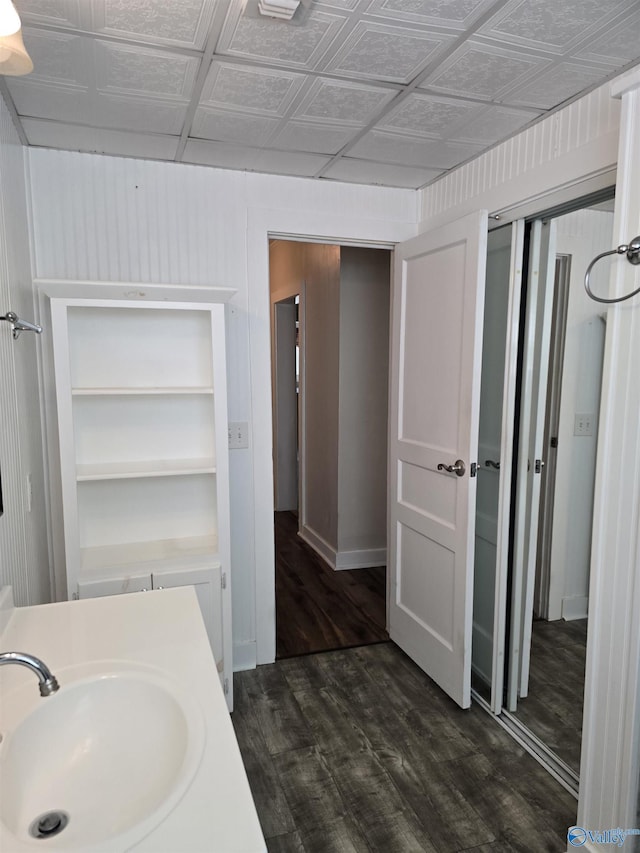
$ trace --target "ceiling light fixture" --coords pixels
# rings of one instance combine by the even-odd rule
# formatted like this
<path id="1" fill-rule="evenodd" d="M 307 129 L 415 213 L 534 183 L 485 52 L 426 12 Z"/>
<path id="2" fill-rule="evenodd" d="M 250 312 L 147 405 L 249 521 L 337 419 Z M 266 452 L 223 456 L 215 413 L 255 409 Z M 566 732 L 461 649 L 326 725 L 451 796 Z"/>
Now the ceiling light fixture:
<path id="1" fill-rule="evenodd" d="M 264 16 L 287 20 L 291 20 L 300 4 L 300 0 L 258 0 L 258 11 Z"/>
<path id="2" fill-rule="evenodd" d="M 0 0 L 0 75 L 18 76 L 30 73 L 33 69 L 33 63 L 26 50 L 22 39 L 21 22 L 11 0 Z"/>

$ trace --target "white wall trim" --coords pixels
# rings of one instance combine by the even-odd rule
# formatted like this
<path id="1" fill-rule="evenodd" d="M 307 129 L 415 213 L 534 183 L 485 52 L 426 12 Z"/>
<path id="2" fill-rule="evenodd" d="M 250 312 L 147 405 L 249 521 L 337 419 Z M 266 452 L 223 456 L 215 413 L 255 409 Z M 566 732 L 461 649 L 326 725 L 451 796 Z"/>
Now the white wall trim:
<path id="1" fill-rule="evenodd" d="M 640 660 L 640 622 L 637 617 L 640 607 L 640 467 L 640 387 L 637 381 L 637 367 L 640 362 L 640 301 L 637 297 L 629 302 L 609 307 L 608 314 L 598 445 L 591 566 L 589 631 L 588 635 L 578 824 L 588 829 L 636 826 L 640 739 L 640 721 L 637 713 Z M 620 87 L 623 93 L 618 162 L 618 173 L 612 246 L 626 242 L 640 230 L 640 165 L 637 154 L 640 131 L 640 74 L 636 71 L 632 82 L 628 77 Z M 611 265 L 609 295 L 624 294 L 640 285 L 640 269 L 617 257 Z"/>
<path id="2" fill-rule="evenodd" d="M 587 618 L 588 614 L 588 596 L 571 596 L 562 598 L 562 619 L 568 621 Z"/>
<path id="3" fill-rule="evenodd" d="M 251 640 L 246 642 L 233 642 L 233 671 L 235 672 L 254 669 L 256 665 L 256 643 Z"/>
<path id="4" fill-rule="evenodd" d="M 609 84 L 605 84 L 569 105 L 491 149 L 484 154 L 455 169 L 422 190 L 422 230 L 449 222 L 480 208 L 486 208 L 493 214 L 500 214 L 502 223 L 536 213 L 568 199 L 576 199 L 590 192 L 613 185 L 615 178 L 620 106 L 610 98 Z"/>
<path id="5" fill-rule="evenodd" d="M 271 234 L 288 239 L 321 240 L 328 243 L 395 244 L 415 236 L 418 230 L 417 220 L 419 198 L 416 192 L 414 221 L 397 221 L 367 218 L 367 210 L 355 209 L 343 216 L 326 209 L 310 210 L 249 207 L 247 217 L 248 304 L 250 331 L 250 352 L 253 461 L 253 478 L 255 533 L 254 537 L 257 665 L 275 661 L 275 564 L 274 557 L 271 372 L 269 264 L 268 241 Z"/>
<path id="6" fill-rule="evenodd" d="M 378 549 L 361 549 L 336 552 L 335 565 L 335 570 L 344 570 L 385 566 L 387 561 L 387 551 L 385 547 Z"/>
<path id="7" fill-rule="evenodd" d="M 336 570 L 336 558 L 337 552 L 323 537 L 307 524 L 304 524 L 298 532 L 299 537 L 321 557 L 332 569 Z"/>

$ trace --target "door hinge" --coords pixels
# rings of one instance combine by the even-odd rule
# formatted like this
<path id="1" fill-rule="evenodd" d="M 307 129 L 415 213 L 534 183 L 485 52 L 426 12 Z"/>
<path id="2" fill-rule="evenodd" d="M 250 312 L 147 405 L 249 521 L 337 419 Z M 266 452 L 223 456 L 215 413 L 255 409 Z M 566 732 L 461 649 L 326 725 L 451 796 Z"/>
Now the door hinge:
<path id="1" fill-rule="evenodd" d="M 477 463 L 471 463 L 470 468 L 470 476 L 471 478 L 476 477 L 477 471 Z"/>
<path id="2" fill-rule="evenodd" d="M 541 473 L 544 466 L 544 461 L 540 459 L 536 459 L 535 462 L 535 466 L 534 470 L 537 474 Z"/>
<path id="3" fill-rule="evenodd" d="M 227 695 L 229 694 L 229 682 L 228 678 L 225 678 L 224 681 L 224 694 Z"/>
<path id="4" fill-rule="evenodd" d="M 223 590 L 227 588 L 227 581 L 226 572 L 223 572 L 221 576 L 221 587 Z"/>
<path id="5" fill-rule="evenodd" d="M 559 437 L 555 436 L 550 438 L 550 447 L 553 448 L 557 448 L 558 446 L 558 438 Z"/>

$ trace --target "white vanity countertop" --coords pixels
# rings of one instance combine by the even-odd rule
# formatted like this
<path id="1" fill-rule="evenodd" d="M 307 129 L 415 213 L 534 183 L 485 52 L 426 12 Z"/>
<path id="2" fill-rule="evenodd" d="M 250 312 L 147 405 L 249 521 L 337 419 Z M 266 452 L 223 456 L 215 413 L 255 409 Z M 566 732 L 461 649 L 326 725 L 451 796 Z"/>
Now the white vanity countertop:
<path id="1" fill-rule="evenodd" d="M 201 764 L 185 794 L 172 811 L 144 838 L 128 849 L 149 853 L 256 853 L 266 849 L 241 757 L 200 612 L 194 590 L 186 587 L 14 609 L 0 637 L 0 650 L 26 652 L 42 659 L 64 687 L 64 668 L 93 661 L 118 661 L 160 667 L 192 696 L 204 712 L 206 739 Z M 14 687 L 33 681 L 34 695 L 40 703 L 48 700 L 39 697 L 37 680 L 32 672 L 17 666 L 0 666 L 0 690 L 6 697 Z M 46 849 L 48 842 L 33 840 L 23 850 Z M 14 853 L 3 846 L 0 837 L 0 849 Z"/>

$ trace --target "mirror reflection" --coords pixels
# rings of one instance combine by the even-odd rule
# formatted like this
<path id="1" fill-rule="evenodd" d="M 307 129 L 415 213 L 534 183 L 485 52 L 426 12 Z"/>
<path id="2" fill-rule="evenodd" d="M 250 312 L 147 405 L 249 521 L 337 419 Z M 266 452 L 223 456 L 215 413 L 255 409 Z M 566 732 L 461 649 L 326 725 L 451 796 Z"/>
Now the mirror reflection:
<path id="1" fill-rule="evenodd" d="M 580 758 L 594 487 L 606 316 L 603 306 L 588 298 L 583 286 L 584 272 L 592 257 L 612 246 L 613 199 L 522 223 L 524 244 L 519 312 L 508 300 L 518 268 L 518 226 L 506 226 L 490 232 L 488 245 L 477 490 L 473 658 L 473 681 L 476 692 L 513 726 L 523 731 L 577 780 Z M 606 291 L 609 269 L 594 269 L 596 293 Z M 512 438 L 503 431 L 513 432 L 511 472 L 505 472 L 502 457 Z M 517 351 L 509 336 L 509 323 L 518 323 Z M 518 371 L 510 399 L 509 370 Z M 508 538 L 500 531 L 501 524 L 508 527 Z"/>

